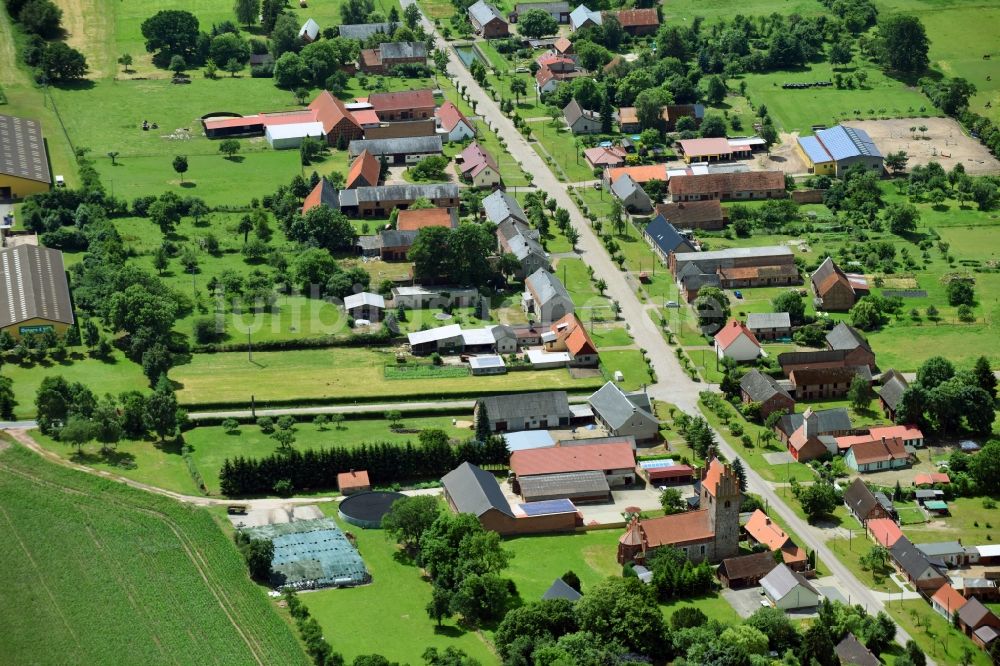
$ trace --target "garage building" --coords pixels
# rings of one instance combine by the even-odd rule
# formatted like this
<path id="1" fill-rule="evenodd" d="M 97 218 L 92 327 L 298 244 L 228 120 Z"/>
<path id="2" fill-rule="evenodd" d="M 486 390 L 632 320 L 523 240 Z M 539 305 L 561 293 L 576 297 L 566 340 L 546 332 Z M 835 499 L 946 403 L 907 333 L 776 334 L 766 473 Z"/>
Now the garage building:
<path id="1" fill-rule="evenodd" d="M 52 182 L 49 167 L 47 151 L 42 133 L 41 124 L 35 120 L 0 114 L 0 200 L 9 199 L 20 199 L 29 195 L 49 191 Z"/>
<path id="2" fill-rule="evenodd" d="M 68 282 L 61 251 L 33 245 L 19 245 L 15 247 L 0 249 L 0 304 L 0 331 L 7 332 L 17 340 L 24 335 L 52 332 L 62 335 L 75 323 Z"/>

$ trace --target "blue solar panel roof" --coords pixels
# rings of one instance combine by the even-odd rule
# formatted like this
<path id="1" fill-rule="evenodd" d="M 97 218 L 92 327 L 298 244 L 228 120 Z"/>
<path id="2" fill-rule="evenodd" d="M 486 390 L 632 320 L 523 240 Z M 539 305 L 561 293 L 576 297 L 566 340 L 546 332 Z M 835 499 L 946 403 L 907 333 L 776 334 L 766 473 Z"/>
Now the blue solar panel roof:
<path id="1" fill-rule="evenodd" d="M 535 516 L 551 514 L 576 512 L 576 508 L 572 501 L 565 499 L 556 499 L 520 504 L 519 506 L 527 516 Z"/>
<path id="2" fill-rule="evenodd" d="M 835 160 L 839 160 L 861 156 L 868 156 L 881 157 L 881 154 L 870 137 L 864 130 L 838 125 L 831 128 L 817 131 L 816 135 L 828 152 Z"/>
<path id="3" fill-rule="evenodd" d="M 831 157 L 826 150 L 814 135 L 809 137 L 800 137 L 798 140 L 801 147 L 813 163 L 823 163 L 831 161 Z"/>
<path id="4" fill-rule="evenodd" d="M 644 469 L 655 469 L 675 466 L 675 462 L 671 459 L 661 459 L 663 460 L 640 461 L 640 466 Z"/>

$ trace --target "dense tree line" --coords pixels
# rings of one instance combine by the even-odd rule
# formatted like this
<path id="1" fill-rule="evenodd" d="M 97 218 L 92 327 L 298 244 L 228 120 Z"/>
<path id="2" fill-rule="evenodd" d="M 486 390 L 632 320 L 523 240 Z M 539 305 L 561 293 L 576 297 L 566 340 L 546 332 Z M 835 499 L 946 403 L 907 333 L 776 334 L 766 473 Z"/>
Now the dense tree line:
<path id="1" fill-rule="evenodd" d="M 65 33 L 61 24 L 63 12 L 52 0 L 5 0 L 5 6 L 10 16 L 18 25 L 27 37 L 21 49 L 21 57 L 24 62 L 35 70 L 35 77 L 38 82 L 56 83 L 80 79 L 86 75 L 88 66 L 84 55 L 61 40 Z"/>
<path id="2" fill-rule="evenodd" d="M 942 357 L 932 357 L 923 363 L 918 370 L 916 379 L 903 393 L 899 409 L 901 421 L 917 423 L 925 428 L 944 433 L 952 433 L 965 429 L 973 433 L 984 434 L 991 432 L 995 417 L 996 381 L 987 359 L 981 358 L 972 371 L 957 371 L 950 361 Z"/>
<path id="3" fill-rule="evenodd" d="M 413 262 L 413 277 L 419 281 L 481 287 L 498 280 L 498 272 L 488 259 L 496 253 L 496 238 L 484 224 L 462 223 L 457 228 L 431 227 L 422 229 L 418 232 L 408 253 L 408 259 Z"/>
<path id="4" fill-rule="evenodd" d="M 289 450 L 258 459 L 240 457 L 226 460 L 220 472 L 220 484 L 223 494 L 231 496 L 255 495 L 272 493 L 276 482 L 287 480 L 295 491 L 330 488 L 337 474 L 352 469 L 367 469 L 373 484 L 386 484 L 414 479 L 439 478 L 463 462 L 484 465 L 506 464 L 508 455 L 502 440 L 493 437 L 485 444 L 472 440 L 452 445 L 442 431 L 437 431 L 441 436 L 426 437 L 419 443 L 394 444 L 384 442 L 366 443 L 350 449 L 340 447 L 305 451 Z"/>

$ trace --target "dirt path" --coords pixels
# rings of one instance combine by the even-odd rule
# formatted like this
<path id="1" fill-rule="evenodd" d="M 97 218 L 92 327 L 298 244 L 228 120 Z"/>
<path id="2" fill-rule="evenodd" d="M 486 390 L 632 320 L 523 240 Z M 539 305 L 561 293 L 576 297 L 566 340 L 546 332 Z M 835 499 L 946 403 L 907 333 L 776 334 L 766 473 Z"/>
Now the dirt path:
<path id="1" fill-rule="evenodd" d="M 0 11 L 0 84 L 11 84 L 23 82 L 23 76 L 17 68 L 17 56 L 9 17 L 5 11 Z"/>
<path id="2" fill-rule="evenodd" d="M 275 508 L 287 505 L 312 504 L 335 501 L 333 497 L 277 498 L 242 500 L 233 500 L 186 495 L 167 490 L 148 484 L 76 463 L 65 459 L 39 445 L 25 429 L 10 429 L 5 431 L 19 443 L 49 461 L 82 472 L 123 483 L 137 489 L 161 495 L 181 502 L 198 506 L 227 506 L 235 503 L 247 504 L 259 509 Z"/>
<path id="3" fill-rule="evenodd" d="M 54 0 L 63 12 L 62 22 L 67 34 L 67 43 L 82 52 L 86 57 L 90 71 L 89 78 L 97 79 L 114 74 L 116 56 L 115 21 L 115 8 L 113 3 L 102 0 Z"/>

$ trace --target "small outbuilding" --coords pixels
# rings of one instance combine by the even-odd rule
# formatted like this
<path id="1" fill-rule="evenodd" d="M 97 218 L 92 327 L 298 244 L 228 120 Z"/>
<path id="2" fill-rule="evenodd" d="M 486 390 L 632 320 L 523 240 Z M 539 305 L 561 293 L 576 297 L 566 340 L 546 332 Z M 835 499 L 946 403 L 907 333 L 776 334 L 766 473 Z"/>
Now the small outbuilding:
<path id="1" fill-rule="evenodd" d="M 470 357 L 468 362 L 471 370 L 472 375 L 476 376 L 506 374 L 507 370 L 504 361 L 499 355 L 491 354 Z"/>
<path id="2" fill-rule="evenodd" d="M 354 294 L 348 295 L 344 300 L 345 311 L 356 320 L 360 319 L 375 322 L 381 321 L 383 313 L 385 309 L 385 302 L 383 296 L 374 293 L 366 292 L 362 292 Z"/>
<path id="3" fill-rule="evenodd" d="M 561 599 L 565 599 L 569 601 L 574 602 L 582 598 L 582 594 L 568 584 L 561 578 L 557 578 L 546 592 L 542 595 L 542 600 Z"/>
<path id="4" fill-rule="evenodd" d="M 350 495 L 355 493 L 371 491 L 371 485 L 368 473 L 365 469 L 360 471 L 351 470 L 337 475 L 337 485 L 342 495 Z"/>
<path id="5" fill-rule="evenodd" d="M 835 650 L 837 656 L 843 666 L 881 666 L 882 662 L 863 645 L 856 637 L 853 633 L 850 632 L 836 645 Z"/>
<path id="6" fill-rule="evenodd" d="M 717 570 L 717 576 L 723 586 L 734 589 L 758 584 L 762 578 L 768 574 L 778 565 L 772 553 L 767 551 L 724 559 Z"/>

